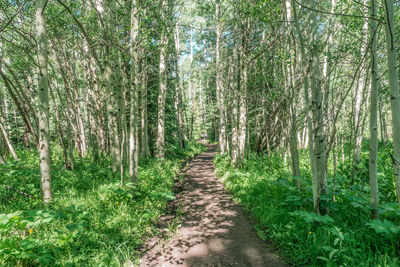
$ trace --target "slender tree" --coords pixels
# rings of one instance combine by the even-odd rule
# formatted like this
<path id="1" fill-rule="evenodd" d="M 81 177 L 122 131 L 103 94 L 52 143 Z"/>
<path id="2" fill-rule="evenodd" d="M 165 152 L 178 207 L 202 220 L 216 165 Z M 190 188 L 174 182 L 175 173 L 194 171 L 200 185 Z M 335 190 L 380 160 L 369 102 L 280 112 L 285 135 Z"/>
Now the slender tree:
<path id="1" fill-rule="evenodd" d="M 387 55 L 388 65 L 389 83 L 391 98 L 392 123 L 393 139 L 393 153 L 392 157 L 396 187 L 398 203 L 400 208 L 400 106 L 399 83 L 397 68 L 397 62 L 396 58 L 397 54 L 394 23 L 394 9 L 393 0 L 383 0 L 385 11 L 385 19 L 386 39 Z"/>
<path id="2" fill-rule="evenodd" d="M 138 135 L 138 131 L 137 127 L 138 123 L 138 93 L 139 89 L 138 64 L 138 48 L 136 44 L 138 40 L 139 28 L 139 22 L 137 17 L 138 13 L 137 0 L 132 0 L 131 5 L 131 22 L 130 39 L 131 73 L 130 102 L 130 116 L 129 147 L 129 174 L 132 180 L 136 180 L 138 176 L 138 156 L 139 152 Z"/>
<path id="3" fill-rule="evenodd" d="M 378 191 L 377 168 L 378 139 L 377 111 L 379 95 L 378 94 L 378 77 L 377 36 L 376 38 L 377 30 L 377 23 L 376 19 L 377 15 L 377 4 L 376 0 L 370 0 L 370 10 L 371 18 L 369 24 L 370 24 L 371 50 L 371 82 L 370 115 L 370 148 L 369 171 L 369 177 L 371 192 L 371 217 L 375 220 L 378 216 L 378 212 L 379 196 Z"/>
<path id="4" fill-rule="evenodd" d="M 36 3 L 36 33 L 37 43 L 38 69 L 39 73 L 38 78 L 38 87 L 39 103 L 38 107 L 39 131 L 39 155 L 41 179 L 41 193 L 43 202 L 47 203 L 52 200 L 51 183 L 50 158 L 49 109 L 48 75 L 47 71 L 48 55 L 48 43 L 46 30 L 45 9 L 47 1 L 45 0 L 38 0 Z"/>
<path id="5" fill-rule="evenodd" d="M 156 147 L 156 158 L 165 158 L 165 106 L 167 90 L 167 53 L 168 39 L 166 26 L 164 23 L 161 30 L 160 51 L 159 74 L 159 84 L 158 107 L 157 134 Z M 162 0 L 161 11 L 161 21 L 165 22 L 167 17 L 168 11 L 168 4 L 167 0 Z"/>

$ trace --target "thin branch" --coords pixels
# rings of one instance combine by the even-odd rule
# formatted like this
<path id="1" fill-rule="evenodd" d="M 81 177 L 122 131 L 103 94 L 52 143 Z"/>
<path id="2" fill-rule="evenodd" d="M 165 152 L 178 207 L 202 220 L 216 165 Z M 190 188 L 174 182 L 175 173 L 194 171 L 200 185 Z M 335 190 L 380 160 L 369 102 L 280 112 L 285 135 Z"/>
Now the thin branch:
<path id="1" fill-rule="evenodd" d="M 2 184 L 0 185 L 2 186 L 8 189 L 8 190 L 12 190 L 18 193 L 19 194 L 32 199 L 37 199 L 34 196 L 25 192 L 21 191 L 20 190 L 8 185 Z"/>
<path id="2" fill-rule="evenodd" d="M 334 13 L 322 10 L 318 10 L 305 5 L 301 3 L 296 0 L 293 1 L 304 8 L 308 9 L 315 12 L 331 15 L 338 16 L 348 17 L 363 18 L 363 19 L 367 18 L 371 20 L 375 20 L 381 23 L 383 22 L 382 19 L 377 18 L 368 16 L 358 15 L 354 15 L 339 13 Z"/>
<path id="3" fill-rule="evenodd" d="M 9 20 L 1 29 L 0 27 L 0 33 L 6 29 L 12 22 L 16 16 L 20 13 L 22 9 L 28 1 L 27 1 L 22 5 L 21 5 L 17 11 Z"/>

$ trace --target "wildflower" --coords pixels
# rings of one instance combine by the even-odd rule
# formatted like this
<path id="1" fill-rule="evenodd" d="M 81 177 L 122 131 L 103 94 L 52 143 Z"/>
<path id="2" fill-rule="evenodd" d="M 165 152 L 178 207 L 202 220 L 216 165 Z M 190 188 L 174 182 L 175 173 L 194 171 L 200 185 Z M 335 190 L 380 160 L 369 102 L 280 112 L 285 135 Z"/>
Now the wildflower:
<path id="1" fill-rule="evenodd" d="M 309 235 L 313 234 L 311 233 L 313 232 L 309 232 Z"/>
<path id="2" fill-rule="evenodd" d="M 28 231 L 31 236 L 34 230 L 33 229 L 29 229 Z"/>
<path id="3" fill-rule="evenodd" d="M 115 204 L 118 205 L 119 203 L 120 202 L 116 201 Z"/>

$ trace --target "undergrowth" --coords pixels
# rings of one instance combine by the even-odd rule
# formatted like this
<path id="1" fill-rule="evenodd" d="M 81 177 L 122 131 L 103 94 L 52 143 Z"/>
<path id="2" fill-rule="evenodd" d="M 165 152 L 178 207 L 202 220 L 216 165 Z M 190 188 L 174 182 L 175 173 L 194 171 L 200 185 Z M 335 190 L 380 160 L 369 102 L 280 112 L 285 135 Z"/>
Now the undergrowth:
<path id="1" fill-rule="evenodd" d="M 368 170 L 368 151 L 365 147 L 359 167 L 354 171 L 352 165 L 346 161 L 340 163 L 335 180 L 336 188 L 333 190 L 333 178 L 331 174 L 328 180 L 330 191 L 321 197 L 330 213 L 324 216 L 313 214 L 313 205 L 311 183 L 311 175 L 306 151 L 301 152 L 302 174 L 301 181 L 304 189 L 299 192 L 295 181 L 280 155 L 276 153 L 270 156 L 251 154 L 240 169 L 231 166 L 229 157 L 218 155 L 215 160 L 218 175 L 227 188 L 233 195 L 235 200 L 241 204 L 256 220 L 256 229 L 261 239 L 272 241 L 285 259 L 297 266 L 400 266 L 400 214 L 394 193 L 393 171 L 389 154 L 386 149 L 382 149 L 379 154 L 378 170 L 379 174 L 380 197 L 379 220 L 370 220 Z M 354 183 L 350 183 L 353 177 Z"/>
<path id="2" fill-rule="evenodd" d="M 185 151 L 170 149 L 168 158 L 164 160 L 149 159 L 139 165 L 139 180 L 137 184 L 127 183 L 121 188 L 119 175 L 112 174 L 110 161 L 107 157 L 95 164 L 90 158 L 77 160 L 73 172 L 64 169 L 61 151 L 53 148 L 52 159 L 52 181 L 54 202 L 46 207 L 40 200 L 40 174 L 38 166 L 38 154 L 33 150 L 18 150 L 20 161 L 9 160 L 6 164 L 0 166 L 0 266 L 120 266 L 131 261 L 136 264 L 140 256 L 140 249 L 149 237 L 159 234 L 156 224 L 161 215 L 165 212 L 167 202 L 174 198 L 173 191 L 174 179 L 180 170 L 183 160 L 204 150 L 204 145 L 191 143 Z M 28 193 L 32 198 L 25 196 L 20 192 Z M 124 180 L 129 181 L 127 176 Z"/>

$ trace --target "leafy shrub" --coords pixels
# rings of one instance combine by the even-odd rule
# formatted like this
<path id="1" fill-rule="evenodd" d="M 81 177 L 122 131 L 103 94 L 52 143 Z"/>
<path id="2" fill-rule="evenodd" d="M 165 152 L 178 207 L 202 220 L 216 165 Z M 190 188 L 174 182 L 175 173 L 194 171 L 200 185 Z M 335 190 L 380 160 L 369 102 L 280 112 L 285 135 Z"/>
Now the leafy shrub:
<path id="1" fill-rule="evenodd" d="M 32 196 L 33 198 L 26 197 L 17 192 L 0 186 L 0 266 L 13 266 L 17 265 L 30 266 L 34 265 L 49 266 L 121 266 L 128 260 L 137 263 L 140 256 L 140 247 L 152 236 L 158 233 L 156 222 L 165 211 L 167 202 L 174 198 L 173 193 L 174 179 L 179 172 L 184 159 L 204 151 L 204 146 L 193 142 L 186 150 L 170 149 L 168 158 L 161 161 L 150 159 L 141 163 L 139 167 L 139 182 L 135 184 L 129 183 L 129 178 L 124 176 L 125 184 L 121 188 L 119 175 L 112 174 L 110 158 L 103 158 L 99 163 L 93 163 L 90 157 L 76 160 L 74 172 L 64 169 L 61 149 L 53 149 L 52 175 L 54 202 L 45 207 L 40 200 L 40 175 L 36 151 L 23 150 L 18 152 L 20 162 L 10 160 L 5 164 L 0 166 L 0 184 L 9 185 Z"/>
<path id="2" fill-rule="evenodd" d="M 379 153 L 378 166 L 381 204 L 379 208 L 381 219 L 370 221 L 368 174 L 366 162 L 367 154 L 365 150 L 352 185 L 351 180 L 354 172 L 352 164 L 346 161 L 339 164 L 334 188 L 332 183 L 333 177 L 329 177 L 328 182 L 330 191 L 321 197 L 330 215 L 314 215 L 311 182 L 311 172 L 307 155 L 307 151 L 300 151 L 300 163 L 303 176 L 299 178 L 303 186 L 302 192 L 297 189 L 296 181 L 278 153 L 272 153 L 271 156 L 251 154 L 240 169 L 231 166 L 229 157 L 218 155 L 215 160 L 216 173 L 237 202 L 256 219 L 255 229 L 262 240 L 271 240 L 275 246 L 286 260 L 297 266 L 400 266 L 400 212 L 394 197 L 393 172 L 387 151 L 384 147 Z M 329 162 L 330 173 L 332 173 L 332 162 Z"/>

